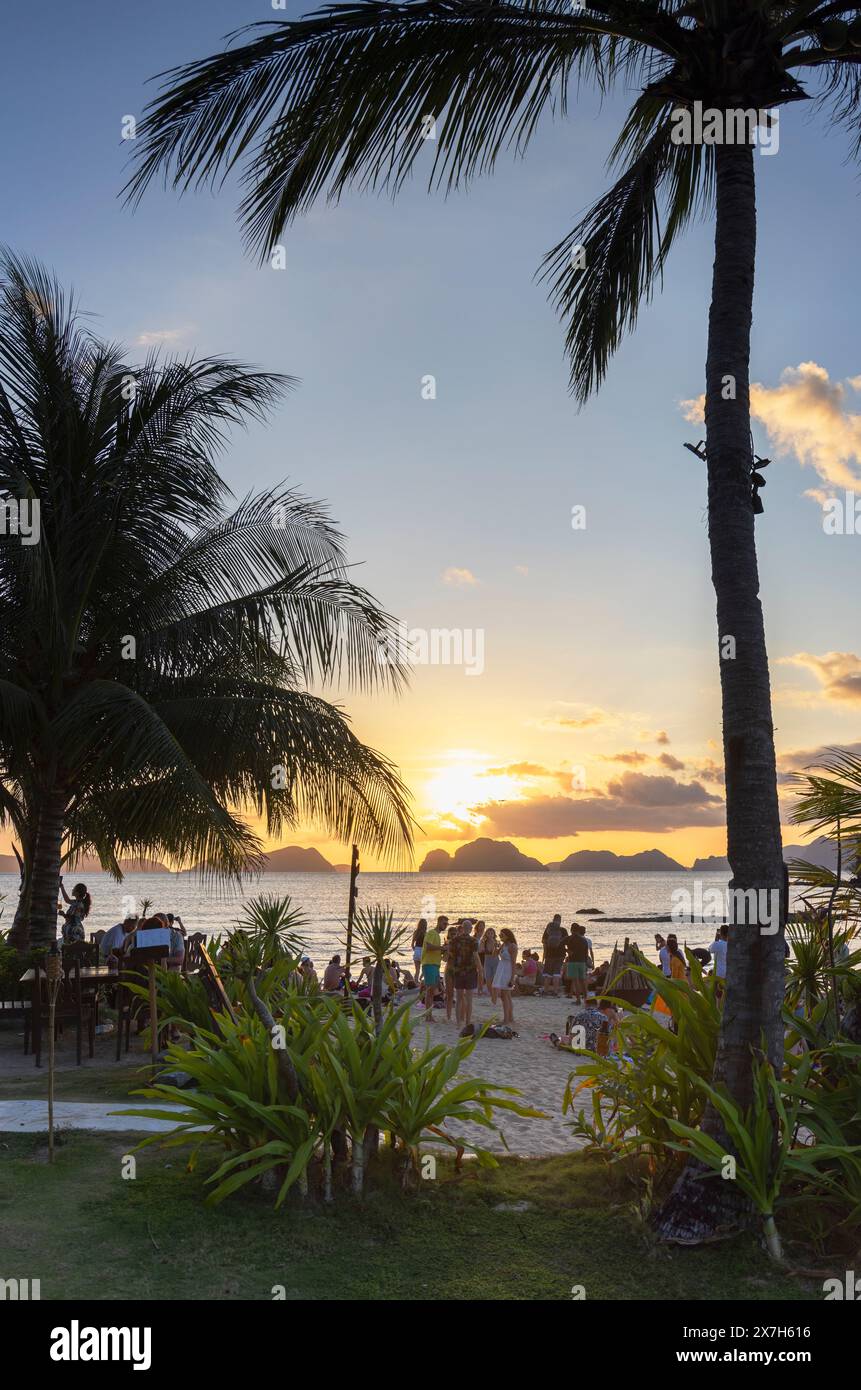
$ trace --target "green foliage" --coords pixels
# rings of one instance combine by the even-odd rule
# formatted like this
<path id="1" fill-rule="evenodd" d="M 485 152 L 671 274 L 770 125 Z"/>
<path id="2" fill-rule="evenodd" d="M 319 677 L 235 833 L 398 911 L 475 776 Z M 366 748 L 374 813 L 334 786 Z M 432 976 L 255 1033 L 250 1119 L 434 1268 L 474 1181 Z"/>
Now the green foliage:
<path id="1" fill-rule="evenodd" d="M 582 1049 L 583 1062 L 569 1077 L 563 1104 L 566 1112 L 583 1092 L 591 1092 L 591 1122 L 585 1110 L 572 1121 L 573 1133 L 615 1160 L 634 1152 L 645 1152 L 654 1168 L 672 1136 L 670 1120 L 680 1120 L 694 1128 L 701 1122 L 706 1100 L 694 1078 L 712 1075 L 720 1023 L 720 1012 L 714 976 L 704 976 L 699 961 L 689 953 L 692 985 L 666 978 L 660 970 L 645 962 L 635 968 L 672 1010 L 675 1031 L 670 1030 L 648 1011 L 624 1011 L 619 1026 L 619 1055 L 606 1057 Z"/>
<path id="2" fill-rule="evenodd" d="M 301 934 L 308 922 L 306 914 L 293 903 L 289 894 L 282 897 L 264 893 L 246 901 L 236 926 L 218 946 L 217 961 L 221 971 L 240 978 L 270 969 L 287 961 L 294 969 L 306 948 Z"/>
<path id="3" fill-rule="evenodd" d="M 278 1021 L 279 1036 L 274 1038 L 255 1015 L 240 1005 L 237 1024 L 219 1015 L 220 1037 L 209 1028 L 194 1026 L 191 1050 L 168 1048 L 168 1069 L 181 1068 L 196 1080 L 197 1090 L 180 1090 L 161 1081 L 139 1093 L 148 1100 L 180 1107 L 176 1110 L 149 1106 L 121 1112 L 171 1120 L 177 1126 L 169 1137 L 153 1136 L 143 1144 L 191 1145 L 190 1169 L 203 1145 L 227 1150 L 227 1156 L 206 1182 L 214 1188 L 208 1200 L 216 1203 L 257 1178 L 273 1186 L 279 1206 L 295 1184 L 304 1192 L 312 1178 L 320 1177 L 324 1197 L 330 1196 L 335 1132 L 350 1142 L 353 1190 L 362 1192 L 368 1131 L 387 1131 L 404 1146 L 413 1162 L 420 1140 L 431 1134 L 460 1150 L 469 1149 L 491 1163 L 489 1156 L 445 1130 L 446 1120 L 470 1121 L 492 1130 L 495 1111 L 532 1115 L 540 1113 L 517 1103 L 518 1091 L 476 1080 L 458 1080 L 456 1074 L 474 1044 L 462 1039 L 453 1049 L 438 1046 L 422 1052 L 413 1051 L 407 1007 L 389 1011 L 379 1032 L 365 1010 L 353 1002 L 346 1009 L 340 1000 L 291 996 Z M 277 1062 L 277 1048 L 286 1046 L 298 1078 L 299 1096 L 289 1101 Z"/>

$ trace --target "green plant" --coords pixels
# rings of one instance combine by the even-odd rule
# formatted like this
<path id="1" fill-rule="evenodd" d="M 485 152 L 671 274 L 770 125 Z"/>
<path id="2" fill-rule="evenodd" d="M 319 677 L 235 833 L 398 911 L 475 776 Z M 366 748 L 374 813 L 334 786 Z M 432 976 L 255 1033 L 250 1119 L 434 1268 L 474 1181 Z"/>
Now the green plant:
<path id="1" fill-rule="evenodd" d="M 671 1009 L 675 1030 L 670 1030 L 650 1013 L 640 1010 L 623 1012 L 619 1029 L 619 1055 L 603 1057 L 583 1049 L 578 1069 L 570 1074 L 563 1099 L 563 1110 L 572 1109 L 575 1098 L 591 1092 L 591 1121 L 583 1111 L 572 1122 L 573 1133 L 614 1161 L 639 1152 L 646 1153 L 652 1172 L 658 1168 L 667 1140 L 671 1138 L 670 1120 L 680 1120 L 696 1128 L 705 1110 L 705 1097 L 693 1078 L 711 1077 L 720 1027 L 720 1007 L 715 976 L 704 976 L 697 958 L 688 953 L 692 984 L 666 978 L 661 971 L 646 962 L 634 967 Z"/>
<path id="2" fill-rule="evenodd" d="M 207 1181 L 214 1188 L 207 1200 L 217 1203 L 250 1182 L 264 1181 L 276 1187 L 278 1206 L 295 1185 L 304 1195 L 318 1169 L 324 1201 L 335 1197 L 334 1157 L 349 1157 L 350 1189 L 361 1197 L 368 1173 L 369 1134 L 387 1130 L 405 1151 L 401 1179 L 406 1184 L 423 1135 L 433 1136 L 461 1151 L 468 1148 L 486 1164 L 494 1161 L 485 1151 L 453 1135 L 444 1127 L 447 1120 L 471 1122 L 492 1130 L 495 1110 L 535 1116 L 541 1113 L 519 1103 L 517 1090 L 456 1075 L 475 1044 L 463 1039 L 453 1048 L 413 1049 L 407 1007 L 388 1012 L 379 1031 L 359 1004 L 320 996 L 310 999 L 288 996 L 275 1031 L 240 1004 L 237 1023 L 219 1015 L 220 1038 L 212 1029 L 193 1026 L 191 1050 L 169 1047 L 167 1068 L 180 1067 L 194 1078 L 198 1089 L 184 1091 L 162 1081 L 137 1093 L 157 1105 L 144 1105 L 120 1113 L 173 1120 L 175 1128 L 169 1136 L 152 1136 L 142 1142 L 192 1146 L 189 1169 L 193 1169 L 202 1146 L 225 1148 L 227 1156 Z M 288 1093 L 277 1056 L 279 1047 L 288 1050 L 297 1085 Z"/>
<path id="3" fill-rule="evenodd" d="M 382 993 L 385 962 L 397 954 L 411 929 L 402 923 L 395 926 L 393 911 L 378 904 L 373 907 L 361 907 L 357 913 L 354 922 L 354 934 L 361 948 L 374 962 L 372 1005 L 376 1028 L 380 1028 L 382 1020 Z"/>

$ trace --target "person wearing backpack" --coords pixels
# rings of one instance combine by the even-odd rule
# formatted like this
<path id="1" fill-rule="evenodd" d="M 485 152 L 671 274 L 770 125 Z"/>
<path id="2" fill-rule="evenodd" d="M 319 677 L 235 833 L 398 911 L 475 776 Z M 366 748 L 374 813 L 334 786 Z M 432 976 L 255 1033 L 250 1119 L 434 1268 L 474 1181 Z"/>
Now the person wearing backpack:
<path id="1" fill-rule="evenodd" d="M 542 937 L 544 960 L 543 964 L 544 968 L 543 972 L 549 979 L 549 986 L 558 991 L 562 977 L 562 971 L 568 937 L 568 933 L 562 925 L 560 914 L 556 914 L 545 930 Z"/>

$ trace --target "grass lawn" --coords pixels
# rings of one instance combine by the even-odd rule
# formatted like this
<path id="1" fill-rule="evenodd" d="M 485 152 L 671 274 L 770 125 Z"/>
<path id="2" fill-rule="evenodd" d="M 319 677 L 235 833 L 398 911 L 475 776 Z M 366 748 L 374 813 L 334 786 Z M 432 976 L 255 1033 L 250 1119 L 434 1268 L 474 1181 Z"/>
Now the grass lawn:
<path id="1" fill-rule="evenodd" d="M 587 1299 L 821 1300 L 821 1288 L 776 1272 L 751 1237 L 695 1250 L 657 1248 L 630 1213 L 630 1188 L 610 1182 L 601 1160 L 575 1155 L 537 1161 L 509 1159 L 489 1173 L 470 1165 L 462 1177 L 440 1162 L 437 1181 L 424 1182 L 416 1197 L 405 1196 L 387 1180 L 360 1205 L 343 1197 L 334 1208 L 286 1204 L 278 1213 L 260 1190 L 241 1191 L 216 1209 L 205 1206 L 201 1179 L 210 1158 L 191 1176 L 185 1170 L 184 1151 L 150 1146 L 137 1154 L 137 1178 L 124 1181 L 120 1163 L 141 1137 L 77 1132 L 63 1134 L 53 1167 L 47 1166 L 45 1136 L 0 1134 L 0 1237 L 5 1277 L 41 1278 L 41 1298 L 271 1299 L 274 1285 L 284 1285 L 288 1300 L 403 1300 L 459 1297 L 480 1300 L 569 1300 L 573 1285 L 583 1285 Z M 500 1204 L 529 1202 L 526 1211 L 500 1211 Z"/>

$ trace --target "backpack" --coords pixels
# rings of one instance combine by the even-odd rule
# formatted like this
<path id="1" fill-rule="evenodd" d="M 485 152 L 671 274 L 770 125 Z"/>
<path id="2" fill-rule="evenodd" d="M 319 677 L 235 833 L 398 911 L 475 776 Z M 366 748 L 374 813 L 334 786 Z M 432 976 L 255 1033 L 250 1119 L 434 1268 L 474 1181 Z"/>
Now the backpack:
<path id="1" fill-rule="evenodd" d="M 489 1026 L 483 1035 L 486 1038 L 510 1040 L 518 1036 L 517 1032 L 509 1025 L 503 1024 Z"/>

